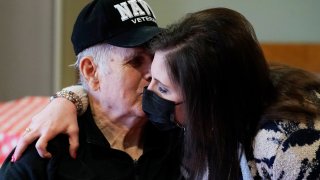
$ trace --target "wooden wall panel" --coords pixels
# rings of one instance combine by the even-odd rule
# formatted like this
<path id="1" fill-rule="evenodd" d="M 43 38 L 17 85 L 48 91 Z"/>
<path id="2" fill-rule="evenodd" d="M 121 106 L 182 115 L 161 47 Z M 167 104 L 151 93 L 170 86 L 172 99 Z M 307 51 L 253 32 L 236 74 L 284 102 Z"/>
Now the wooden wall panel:
<path id="1" fill-rule="evenodd" d="M 320 73 L 320 44 L 287 44 L 267 43 L 263 43 L 262 48 L 266 57 L 266 59 L 270 62 L 274 62 L 291 65 L 293 66 L 302 68 L 313 72 Z"/>

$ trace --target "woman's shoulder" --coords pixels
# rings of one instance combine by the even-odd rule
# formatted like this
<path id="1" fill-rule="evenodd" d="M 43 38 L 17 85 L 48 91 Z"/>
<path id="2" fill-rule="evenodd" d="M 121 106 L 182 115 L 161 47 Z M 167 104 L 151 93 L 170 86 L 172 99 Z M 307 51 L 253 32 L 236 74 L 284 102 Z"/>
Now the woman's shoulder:
<path id="1" fill-rule="evenodd" d="M 320 173 L 320 119 L 319 119 L 305 123 L 285 120 L 275 120 L 266 122 L 259 130 L 254 140 L 253 147 L 255 164 L 259 175 L 265 178 L 277 179 L 281 177 L 285 177 L 289 179 L 295 179 L 298 177 L 319 177 Z"/>

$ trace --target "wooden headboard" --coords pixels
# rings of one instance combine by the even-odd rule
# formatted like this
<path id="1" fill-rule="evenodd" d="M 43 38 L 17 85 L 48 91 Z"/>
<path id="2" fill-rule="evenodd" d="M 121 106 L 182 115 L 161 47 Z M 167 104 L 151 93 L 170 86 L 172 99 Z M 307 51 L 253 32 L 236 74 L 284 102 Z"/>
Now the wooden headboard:
<path id="1" fill-rule="evenodd" d="M 320 74 L 320 44 L 293 44 L 287 43 L 289 44 L 267 43 L 262 43 L 261 45 L 267 60 L 270 62 L 274 62 L 279 63 L 286 64 L 297 67 L 314 72 Z"/>

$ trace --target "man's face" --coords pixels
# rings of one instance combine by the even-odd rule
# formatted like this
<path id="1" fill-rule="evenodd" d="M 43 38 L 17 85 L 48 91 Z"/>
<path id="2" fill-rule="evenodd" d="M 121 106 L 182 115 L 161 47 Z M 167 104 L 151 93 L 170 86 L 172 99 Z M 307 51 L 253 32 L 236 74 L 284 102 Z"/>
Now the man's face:
<path id="1" fill-rule="evenodd" d="M 113 47 L 110 59 L 107 62 L 107 72 L 103 72 L 99 72 L 100 89 L 100 95 L 99 99 L 103 109 L 110 117 L 110 119 L 122 117 L 144 117 L 145 115 L 142 109 L 142 98 L 143 88 L 148 85 L 149 81 L 151 80 L 150 69 L 151 64 L 153 56 L 143 48 L 127 48 Z M 104 68 L 100 68 L 100 71 Z"/>

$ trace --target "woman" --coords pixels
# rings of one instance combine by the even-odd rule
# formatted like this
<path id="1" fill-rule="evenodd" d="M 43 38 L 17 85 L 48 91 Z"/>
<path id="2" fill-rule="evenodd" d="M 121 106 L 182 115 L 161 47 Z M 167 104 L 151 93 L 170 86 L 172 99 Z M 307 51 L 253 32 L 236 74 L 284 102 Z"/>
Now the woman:
<path id="1" fill-rule="evenodd" d="M 144 93 L 143 108 L 150 120 L 160 128 L 168 129 L 177 124 L 184 127 L 184 155 L 182 172 L 187 179 L 237 179 L 241 176 L 239 150 L 241 155 L 244 150 L 246 156 L 252 158 L 259 144 L 255 142 L 255 149 L 251 149 L 253 140 L 258 130 L 262 113 L 275 97 L 275 91 L 269 77 L 269 70 L 261 49 L 250 24 L 242 15 L 232 10 L 223 8 L 214 8 L 197 12 L 189 15 L 177 24 L 169 27 L 152 45 L 155 52 L 154 60 L 151 68 L 152 80 L 148 88 Z M 260 177 L 268 177 L 258 173 Z M 34 129 L 33 135 L 37 133 Z"/>
<path id="2" fill-rule="evenodd" d="M 176 120 L 185 127 L 184 167 L 187 173 L 187 177 L 191 179 L 198 179 L 206 176 L 210 179 L 238 179 L 240 174 L 239 147 L 242 145 L 247 153 L 251 153 L 251 143 L 256 132 L 256 128 L 261 114 L 268 99 L 272 97 L 272 87 L 269 77 L 268 67 L 250 24 L 243 16 L 234 11 L 222 8 L 215 8 L 202 11 L 192 14 L 176 25 L 171 26 L 151 45 L 156 50 L 151 69 L 152 80 L 148 88 L 161 97 L 174 102 Z M 153 121 L 152 115 L 149 119 Z"/>

